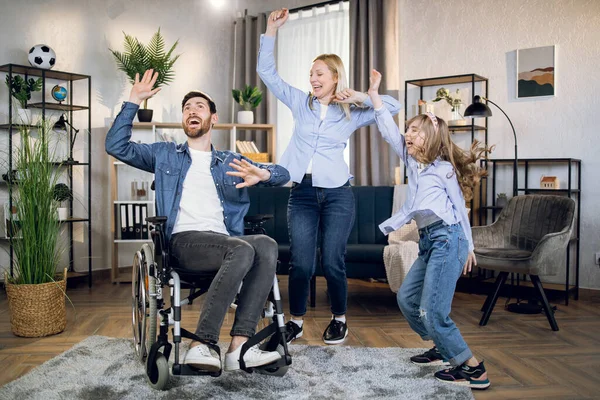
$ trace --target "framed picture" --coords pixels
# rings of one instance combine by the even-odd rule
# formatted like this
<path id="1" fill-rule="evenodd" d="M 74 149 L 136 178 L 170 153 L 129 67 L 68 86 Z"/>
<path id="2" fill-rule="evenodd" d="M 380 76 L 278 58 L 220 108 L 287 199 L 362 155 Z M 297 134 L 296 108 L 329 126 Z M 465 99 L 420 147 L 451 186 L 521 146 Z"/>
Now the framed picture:
<path id="1" fill-rule="evenodd" d="M 516 93 L 518 98 L 546 97 L 555 95 L 556 75 L 555 64 L 556 46 L 547 46 L 517 50 L 517 84 Z"/>

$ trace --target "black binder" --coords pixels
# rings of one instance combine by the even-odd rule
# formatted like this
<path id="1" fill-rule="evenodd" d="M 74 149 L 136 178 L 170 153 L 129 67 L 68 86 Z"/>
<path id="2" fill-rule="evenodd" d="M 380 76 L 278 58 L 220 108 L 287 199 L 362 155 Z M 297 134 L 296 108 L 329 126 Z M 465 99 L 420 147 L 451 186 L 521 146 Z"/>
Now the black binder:
<path id="1" fill-rule="evenodd" d="M 144 239 L 149 239 L 148 223 L 146 222 L 148 206 L 147 204 L 143 204 L 141 208 L 141 213 L 142 213 L 141 217 L 142 229 L 142 234 L 141 238 Z"/>
<path id="2" fill-rule="evenodd" d="M 142 230 L 141 213 L 142 205 L 140 204 L 133 204 L 134 220 L 134 239 L 142 239 Z"/>
<path id="3" fill-rule="evenodd" d="M 121 229 L 121 239 L 123 240 L 128 239 L 127 220 L 127 204 L 120 204 L 120 214 L 119 225 Z"/>

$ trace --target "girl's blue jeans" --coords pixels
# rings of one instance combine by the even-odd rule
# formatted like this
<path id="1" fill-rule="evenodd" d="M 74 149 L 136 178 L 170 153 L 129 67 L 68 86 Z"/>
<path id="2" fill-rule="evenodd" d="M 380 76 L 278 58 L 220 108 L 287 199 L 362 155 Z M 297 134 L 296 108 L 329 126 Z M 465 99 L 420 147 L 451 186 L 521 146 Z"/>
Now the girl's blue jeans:
<path id="1" fill-rule="evenodd" d="M 468 241 L 460 224 L 448 225 L 441 220 L 419 230 L 419 255 L 404 280 L 397 295 L 399 307 L 413 330 L 419 334 L 423 340 L 433 340 L 442 356 L 454 366 L 461 365 L 473 356 L 454 322 L 450 317 L 451 306 L 457 282 L 461 274 L 468 255 Z"/>

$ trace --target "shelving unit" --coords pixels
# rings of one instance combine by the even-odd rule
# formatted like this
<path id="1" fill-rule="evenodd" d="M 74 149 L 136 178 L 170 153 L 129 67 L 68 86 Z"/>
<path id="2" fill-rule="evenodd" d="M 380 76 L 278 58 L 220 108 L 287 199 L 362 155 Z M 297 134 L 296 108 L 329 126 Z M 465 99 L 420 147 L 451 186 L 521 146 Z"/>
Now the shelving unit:
<path id="1" fill-rule="evenodd" d="M 426 88 L 440 87 L 448 87 L 452 86 L 451 89 L 461 89 L 465 88 L 470 90 L 465 100 L 463 95 L 463 101 L 466 101 L 468 106 L 475 93 L 489 98 L 489 92 L 488 79 L 478 74 L 464 74 L 458 75 L 428 78 L 409 80 L 405 81 L 404 101 L 405 115 L 404 123 L 409 119 L 409 104 L 416 105 L 418 101 L 413 101 L 409 96 L 409 92 L 415 92 L 409 89 L 416 87 L 419 89 L 418 99 L 424 100 Z M 475 119 L 471 119 L 471 124 L 465 125 L 449 126 L 450 133 L 454 134 L 471 132 L 470 144 L 477 139 L 476 135 L 483 134 L 483 138 L 478 138 L 487 148 L 488 144 L 488 123 L 487 118 L 482 118 L 484 125 L 479 125 L 475 124 Z M 477 188 L 475 188 L 473 200 L 470 203 L 471 212 L 470 217 L 471 225 L 474 225 L 474 216 L 478 214 L 479 204 L 475 202 Z M 432 90 L 427 93 L 432 99 L 435 98 L 435 91 Z M 407 183 L 406 167 L 404 165 L 404 182 Z M 477 221 L 479 225 L 481 221 Z"/>
<path id="2" fill-rule="evenodd" d="M 73 200 L 69 200 L 69 210 L 71 217 L 61 222 L 68 225 L 69 245 L 69 278 L 88 276 L 88 286 L 92 286 L 92 253 L 91 182 L 91 168 L 92 164 L 91 151 L 91 76 L 74 73 L 52 70 L 48 70 L 27 66 L 12 64 L 0 65 L 0 72 L 6 73 L 11 79 L 15 75 L 23 75 L 26 80 L 33 76 L 42 78 L 41 101 L 27 104 L 27 109 L 40 109 L 42 119 L 46 119 L 46 110 L 54 110 L 66 113 L 69 121 L 73 121 L 73 113 L 79 111 L 87 111 L 87 128 L 77 138 L 85 137 L 86 145 L 83 156 L 87 156 L 87 161 L 65 162 L 57 162 L 52 164 L 65 170 L 69 188 L 73 191 L 73 172 L 75 168 L 85 168 L 84 174 L 87 184 L 87 205 L 86 216 L 73 216 Z M 73 223 L 87 223 L 87 248 L 88 272 L 78 272 L 74 270 Z M 13 123 L 13 102 L 9 90 L 8 95 L 8 124 L 0 124 L 0 130 L 8 132 L 8 172 L 12 171 L 13 134 L 17 133 L 20 125 Z M 46 97 L 48 80 L 61 83 L 66 82 L 68 97 L 63 104 L 47 102 Z M 74 104 L 74 83 L 80 81 L 87 89 L 87 105 Z M 72 142 L 74 133 L 73 127 L 68 127 L 68 144 Z M 10 245 L 10 274 L 13 274 L 13 249 Z M 12 209 L 12 190 L 8 187 L 9 209 Z M 68 157 L 73 158 L 73 147 L 69 145 Z M 32 125 L 26 125 L 32 128 L 37 127 Z"/>
<path id="3" fill-rule="evenodd" d="M 518 166 L 524 173 L 524 185 L 518 189 L 519 194 L 551 194 L 564 195 L 574 199 L 576 203 L 575 224 L 572 237 L 567 248 L 566 259 L 566 277 L 562 292 L 564 292 L 565 300 L 565 305 L 568 305 L 570 294 L 573 293 L 575 300 L 578 300 L 579 290 L 580 246 L 580 236 L 581 180 L 581 160 L 572 158 L 530 158 L 518 160 Z M 489 176 L 482 179 L 482 189 L 480 193 L 480 200 L 479 217 L 485 226 L 494 222 L 503 207 L 496 206 L 498 168 L 505 167 L 512 172 L 514 159 L 489 159 L 480 161 L 482 167 L 488 170 Z M 531 169 L 536 167 L 566 168 L 566 188 L 554 189 L 529 187 L 532 176 Z M 572 285 L 570 277 L 572 267 L 575 267 L 575 281 Z M 572 266 L 571 251 L 575 251 L 575 257 L 574 266 Z M 491 196 L 487 196 L 487 189 L 491 185 Z M 552 290 L 551 286 L 544 284 L 546 290 Z M 543 174 L 539 173 L 535 176 L 540 178 Z M 492 205 L 487 205 L 490 200 Z"/>
<path id="4" fill-rule="evenodd" d="M 113 205 L 128 204 L 148 204 L 149 215 L 154 215 L 154 191 L 149 192 L 150 200 L 132 200 L 119 191 L 119 174 L 148 174 L 148 181 L 152 182 L 154 175 L 138 170 L 109 156 L 109 164 L 111 187 L 111 201 Z M 268 136 L 267 141 L 267 150 L 272 163 L 276 163 L 276 130 L 274 125 L 268 124 L 253 124 L 249 125 L 235 124 L 215 124 L 211 129 L 229 131 L 229 150 L 236 151 L 237 132 L 243 130 L 266 131 Z M 111 228 L 113 240 L 111 278 L 113 283 L 131 282 L 131 274 L 121 274 L 121 268 L 127 268 L 131 265 L 121 265 L 119 258 L 120 250 L 133 243 L 137 245 L 151 241 L 151 239 L 120 239 L 117 230 L 117 222 L 113 212 L 111 212 Z M 133 123 L 133 131 L 151 131 L 150 141 L 160 141 L 159 129 L 174 129 L 181 130 L 183 126 L 179 123 L 149 122 L 151 123 Z M 130 255 L 133 260 L 133 251 Z"/>

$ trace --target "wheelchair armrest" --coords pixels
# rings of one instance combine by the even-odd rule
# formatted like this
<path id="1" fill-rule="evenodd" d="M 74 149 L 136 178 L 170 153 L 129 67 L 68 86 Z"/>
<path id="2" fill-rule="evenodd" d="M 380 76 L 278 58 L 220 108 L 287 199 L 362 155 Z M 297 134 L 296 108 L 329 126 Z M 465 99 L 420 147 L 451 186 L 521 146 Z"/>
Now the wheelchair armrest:
<path id="1" fill-rule="evenodd" d="M 258 215 L 246 216 L 244 218 L 244 222 L 246 222 L 252 224 L 261 224 L 266 221 L 273 218 L 273 214 L 256 214 Z"/>
<path id="2" fill-rule="evenodd" d="M 146 222 L 149 223 L 157 225 L 159 224 L 163 224 L 167 221 L 167 217 L 165 216 L 156 216 L 154 217 L 150 217 L 146 218 Z"/>

